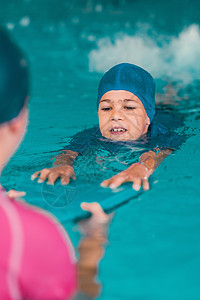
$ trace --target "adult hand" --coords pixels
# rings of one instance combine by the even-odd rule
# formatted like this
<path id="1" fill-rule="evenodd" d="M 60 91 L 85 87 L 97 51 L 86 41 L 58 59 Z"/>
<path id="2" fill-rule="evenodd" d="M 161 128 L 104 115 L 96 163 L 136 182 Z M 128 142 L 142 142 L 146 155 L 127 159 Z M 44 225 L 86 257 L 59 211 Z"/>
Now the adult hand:
<path id="1" fill-rule="evenodd" d="M 82 202 L 81 204 L 81 208 L 86 211 L 90 212 L 91 214 L 90 220 L 95 223 L 107 223 L 109 221 L 110 217 L 110 215 L 106 214 L 103 210 L 100 204 L 96 202 L 89 203 L 85 202 Z"/>
<path id="2" fill-rule="evenodd" d="M 86 211 L 91 213 L 91 214 L 90 218 L 84 219 L 80 221 L 79 222 L 79 230 L 80 228 L 82 234 L 86 236 L 95 237 L 95 238 L 100 237 L 107 235 L 107 228 L 114 214 L 106 214 L 103 210 L 99 203 L 95 202 L 90 203 L 84 202 L 81 203 L 81 208 Z"/>
<path id="3" fill-rule="evenodd" d="M 26 192 L 21 191 L 17 191 L 13 189 L 11 191 L 10 189 L 7 193 L 8 197 L 13 198 L 20 198 L 26 195 Z"/>
<path id="4" fill-rule="evenodd" d="M 143 190 L 148 190 L 149 188 L 149 184 L 148 180 L 149 176 L 153 173 L 153 170 L 148 170 L 143 164 L 139 163 L 136 163 L 132 165 L 127 169 L 110 178 L 111 179 L 104 180 L 101 184 L 102 187 L 108 187 L 112 189 L 114 189 L 118 187 L 122 184 L 126 182 L 133 182 L 133 189 L 137 191 L 140 189 L 141 185 L 143 186 Z"/>
<path id="5" fill-rule="evenodd" d="M 76 179 L 74 171 L 74 168 L 71 166 L 65 165 L 63 166 L 58 166 L 50 168 L 46 168 L 42 170 L 36 172 L 31 176 L 31 180 L 38 178 L 38 183 L 41 183 L 48 179 L 47 184 L 54 185 L 55 181 L 59 178 L 61 178 L 61 183 L 62 185 L 66 185 L 69 184 L 71 178 L 74 179 Z"/>

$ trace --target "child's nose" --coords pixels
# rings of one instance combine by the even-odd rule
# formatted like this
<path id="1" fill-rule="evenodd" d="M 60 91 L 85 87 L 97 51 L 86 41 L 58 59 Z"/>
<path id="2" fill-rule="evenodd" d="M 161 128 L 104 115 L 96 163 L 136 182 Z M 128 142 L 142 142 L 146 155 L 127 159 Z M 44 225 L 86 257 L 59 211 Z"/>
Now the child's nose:
<path id="1" fill-rule="evenodd" d="M 123 112 L 120 111 L 120 109 L 113 109 L 112 112 L 111 116 L 111 120 L 123 120 L 124 118 Z"/>

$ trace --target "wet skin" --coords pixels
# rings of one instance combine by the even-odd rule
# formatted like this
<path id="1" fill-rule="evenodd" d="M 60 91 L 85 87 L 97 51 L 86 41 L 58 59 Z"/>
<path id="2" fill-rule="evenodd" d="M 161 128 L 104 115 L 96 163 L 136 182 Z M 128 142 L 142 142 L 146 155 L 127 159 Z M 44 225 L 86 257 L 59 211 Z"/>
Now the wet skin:
<path id="1" fill-rule="evenodd" d="M 144 107 L 141 101 L 137 96 L 130 92 L 122 90 L 116 90 L 105 93 L 101 98 L 98 111 L 99 121 L 99 125 L 102 136 L 115 141 L 125 141 L 136 140 L 147 133 L 150 122 Z M 102 187 L 107 187 L 114 189 L 126 182 L 133 182 L 132 188 L 138 191 L 142 185 L 144 190 L 149 190 L 149 184 L 148 179 L 155 169 L 165 157 L 169 155 L 172 151 L 164 150 L 160 150 L 158 155 L 153 151 L 149 151 L 145 153 L 139 158 L 139 162 L 132 165 L 127 169 L 108 179 L 103 181 L 101 184 Z M 61 155 L 57 157 L 54 167 L 49 169 L 44 169 L 33 174 L 32 177 L 33 180 L 39 176 L 38 182 L 40 183 L 48 179 L 48 184 L 54 184 L 59 177 L 61 178 L 61 184 L 65 185 L 69 183 L 70 179 L 75 179 L 75 175 L 73 167 L 73 163 L 78 153 L 68 150 L 64 150 Z"/>
<path id="2" fill-rule="evenodd" d="M 139 98 L 130 92 L 121 90 L 115 91 L 110 91 L 104 94 L 101 99 L 98 111 L 99 120 L 99 124 L 100 130 L 103 136 L 109 139 L 120 141 L 136 140 L 146 133 L 148 129 L 150 122 L 143 105 Z"/>

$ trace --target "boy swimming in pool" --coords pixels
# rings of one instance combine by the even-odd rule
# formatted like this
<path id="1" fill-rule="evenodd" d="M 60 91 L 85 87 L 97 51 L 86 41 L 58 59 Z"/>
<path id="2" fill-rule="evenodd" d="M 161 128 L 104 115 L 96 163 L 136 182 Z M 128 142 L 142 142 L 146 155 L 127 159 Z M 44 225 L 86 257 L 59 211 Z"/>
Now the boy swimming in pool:
<path id="1" fill-rule="evenodd" d="M 99 121 L 99 133 L 94 138 L 94 133 L 88 129 L 87 134 L 87 140 L 98 139 L 102 142 L 119 147 L 133 144 L 150 145 L 147 151 L 142 153 L 138 161 L 116 175 L 102 182 L 101 186 L 113 189 L 118 187 L 125 182 L 132 182 L 134 190 L 139 190 L 142 185 L 144 190 L 149 190 L 149 185 L 148 178 L 153 173 L 156 168 L 173 150 L 173 143 L 169 143 L 170 137 L 169 131 L 163 123 L 158 122 L 155 109 L 155 84 L 151 75 L 143 69 L 135 65 L 126 63 L 123 63 L 115 66 L 105 73 L 100 82 L 98 91 L 97 106 Z M 83 154 L 87 145 L 86 141 L 81 141 L 81 134 L 77 134 L 76 138 L 77 146 L 69 145 L 57 158 L 52 168 L 44 169 L 33 174 L 32 179 L 39 177 L 38 182 L 42 182 L 48 179 L 48 184 L 53 184 L 60 176 L 62 185 L 69 184 L 70 178 L 75 179 L 73 163 L 79 154 Z M 156 140 L 157 136 L 161 137 L 162 142 L 157 144 Z M 155 143 L 148 143 L 151 139 Z"/>

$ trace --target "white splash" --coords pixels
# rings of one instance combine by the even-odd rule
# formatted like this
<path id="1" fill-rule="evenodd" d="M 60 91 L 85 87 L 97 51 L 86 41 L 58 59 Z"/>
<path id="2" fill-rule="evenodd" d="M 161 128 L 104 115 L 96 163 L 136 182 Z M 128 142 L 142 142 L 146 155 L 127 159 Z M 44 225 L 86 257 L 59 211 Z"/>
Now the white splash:
<path id="1" fill-rule="evenodd" d="M 153 38 L 149 37 L 147 33 L 141 34 L 141 31 L 132 36 L 120 33 L 115 37 L 114 42 L 111 42 L 110 38 L 106 38 L 100 39 L 97 43 L 97 49 L 93 50 L 89 53 L 89 67 L 90 71 L 104 72 L 114 65 L 123 62 L 128 62 L 136 64 L 146 69 L 156 78 L 170 78 L 173 80 L 182 80 L 186 82 L 190 82 L 194 79 L 200 79 L 200 29 L 198 25 L 194 24 L 186 28 L 176 37 L 162 36 L 162 42 L 158 44 Z"/>

